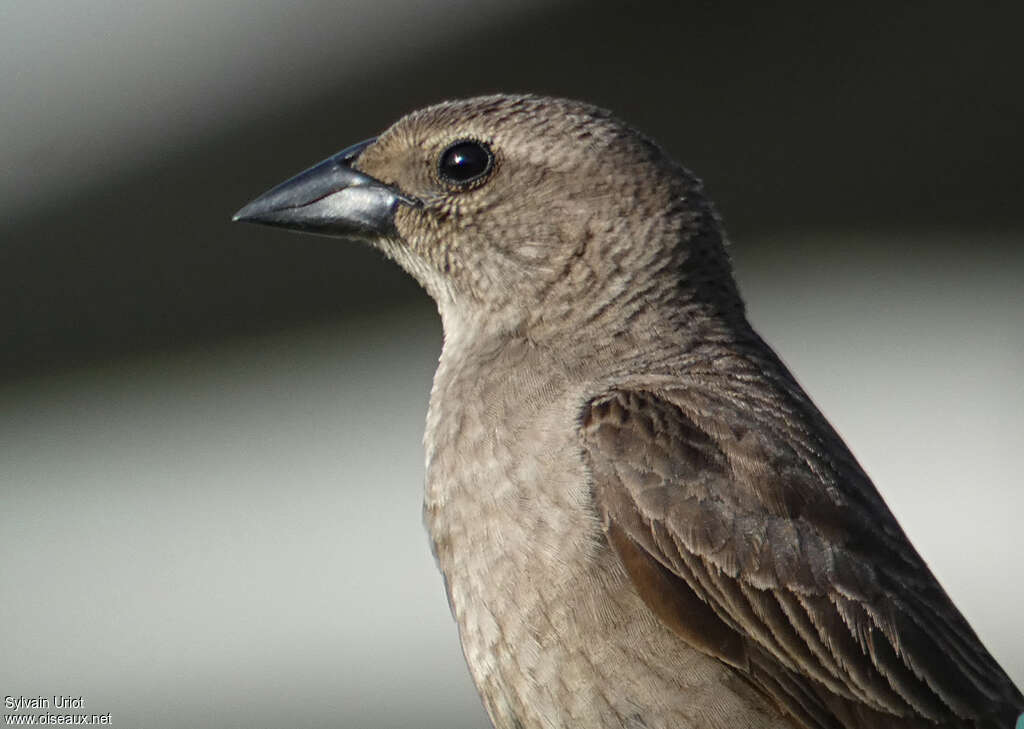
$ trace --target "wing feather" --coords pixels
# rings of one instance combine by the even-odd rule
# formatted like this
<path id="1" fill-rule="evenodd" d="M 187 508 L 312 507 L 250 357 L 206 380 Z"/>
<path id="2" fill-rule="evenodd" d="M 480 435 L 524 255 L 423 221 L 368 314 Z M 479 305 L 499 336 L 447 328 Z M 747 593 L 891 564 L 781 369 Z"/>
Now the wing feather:
<path id="1" fill-rule="evenodd" d="M 686 623 L 706 621 L 719 641 L 746 641 L 747 648 L 722 658 L 743 672 L 805 727 L 1007 727 L 1024 701 L 942 590 L 852 456 L 791 379 L 779 378 L 764 387 L 751 387 L 747 375 L 719 380 L 615 388 L 589 402 L 580 420 L 583 453 L 593 478 L 594 497 L 615 546 L 648 605 L 675 626 L 680 636 L 706 652 L 717 650 L 702 638 L 701 626 Z M 677 590 L 687 598 L 674 600 L 645 592 Z"/>

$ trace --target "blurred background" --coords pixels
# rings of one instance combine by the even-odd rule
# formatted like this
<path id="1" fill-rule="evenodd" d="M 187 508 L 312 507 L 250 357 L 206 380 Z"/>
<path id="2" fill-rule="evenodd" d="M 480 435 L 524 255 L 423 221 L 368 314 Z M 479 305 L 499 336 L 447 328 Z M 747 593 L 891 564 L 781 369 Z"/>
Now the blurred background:
<path id="1" fill-rule="evenodd" d="M 737 273 L 754 321 L 848 441 L 939 578 L 1018 685 L 1024 684 L 1021 443 L 1024 432 L 1024 247 L 1022 3 L 865 2 L 844 6 L 799 1 L 782 7 L 688 2 L 652 4 L 378 0 L 8 0 L 0 5 L 0 353 L 0 695 L 83 695 L 87 712 L 111 713 L 113 727 L 137 729 L 172 727 L 485 727 L 420 523 L 422 423 L 442 334 L 432 303 L 399 269 L 358 244 L 228 224 L 231 214 L 259 192 L 426 103 L 483 92 L 529 91 L 583 98 L 610 108 L 655 138 L 704 179 L 730 230 Z"/>

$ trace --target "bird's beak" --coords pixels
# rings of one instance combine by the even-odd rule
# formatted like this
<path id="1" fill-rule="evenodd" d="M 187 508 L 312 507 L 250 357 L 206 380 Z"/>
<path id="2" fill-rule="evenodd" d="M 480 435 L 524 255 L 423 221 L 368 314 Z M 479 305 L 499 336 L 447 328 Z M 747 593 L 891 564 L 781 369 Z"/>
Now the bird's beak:
<path id="1" fill-rule="evenodd" d="M 376 179 L 352 168 L 352 164 L 367 147 L 374 143 L 374 138 L 349 147 L 259 196 L 236 213 L 232 220 L 280 227 L 332 236 L 366 236 L 375 237 L 396 235 L 394 216 L 399 204 L 419 206 L 419 201 Z"/>

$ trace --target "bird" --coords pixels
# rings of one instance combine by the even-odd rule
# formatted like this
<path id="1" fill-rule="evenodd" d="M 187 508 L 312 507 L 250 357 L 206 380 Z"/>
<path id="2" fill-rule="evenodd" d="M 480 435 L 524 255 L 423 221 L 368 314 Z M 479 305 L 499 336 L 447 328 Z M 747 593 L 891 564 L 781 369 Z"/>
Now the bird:
<path id="1" fill-rule="evenodd" d="M 437 303 L 444 341 L 426 415 L 424 517 L 471 675 L 496 729 L 755 729 L 1009 729 L 1024 706 L 1024 699 L 941 587 L 853 455 L 780 359 L 752 328 L 734 276 L 723 225 L 700 180 L 646 136 L 604 109 L 577 101 L 533 95 L 498 94 L 440 103 L 405 115 L 378 136 L 348 148 L 252 200 L 233 219 L 366 242 L 410 273 Z"/>

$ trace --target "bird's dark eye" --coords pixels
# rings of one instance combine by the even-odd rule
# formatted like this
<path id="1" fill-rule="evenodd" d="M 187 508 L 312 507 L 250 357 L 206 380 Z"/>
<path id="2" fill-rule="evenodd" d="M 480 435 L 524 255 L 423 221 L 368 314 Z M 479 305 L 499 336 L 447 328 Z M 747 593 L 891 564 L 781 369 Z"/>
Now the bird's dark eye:
<path id="1" fill-rule="evenodd" d="M 459 186 L 464 186 L 481 179 L 487 175 L 493 166 L 493 155 L 488 146 L 478 141 L 466 140 L 452 144 L 442 154 L 439 161 L 439 175 L 443 181 Z"/>

